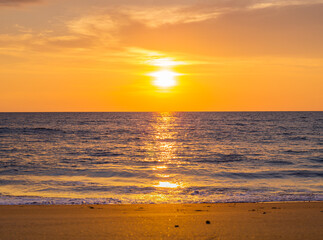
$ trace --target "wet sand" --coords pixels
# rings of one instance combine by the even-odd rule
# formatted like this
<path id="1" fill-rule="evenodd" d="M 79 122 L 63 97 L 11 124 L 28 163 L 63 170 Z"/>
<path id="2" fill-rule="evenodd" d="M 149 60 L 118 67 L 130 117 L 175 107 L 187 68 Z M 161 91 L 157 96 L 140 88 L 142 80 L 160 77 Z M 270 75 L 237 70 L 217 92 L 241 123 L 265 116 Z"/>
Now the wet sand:
<path id="1" fill-rule="evenodd" d="M 0 206 L 0 239 L 7 240 L 32 239 L 36 240 L 43 239 L 76 239 L 80 240 L 101 239 L 249 239 L 285 239 L 319 240 L 323 238 L 323 202 L 306 202 L 296 203 L 290 202 L 288 203 L 248 203 L 206 204 L 159 204 L 125 205 L 106 205 L 32 206 L 27 205 L 19 206 Z"/>

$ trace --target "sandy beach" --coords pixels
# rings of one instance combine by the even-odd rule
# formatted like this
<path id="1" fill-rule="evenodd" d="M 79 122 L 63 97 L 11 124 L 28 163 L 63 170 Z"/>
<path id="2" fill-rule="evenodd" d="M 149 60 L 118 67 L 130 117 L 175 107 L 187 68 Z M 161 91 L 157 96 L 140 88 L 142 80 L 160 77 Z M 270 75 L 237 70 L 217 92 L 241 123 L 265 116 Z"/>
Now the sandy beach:
<path id="1" fill-rule="evenodd" d="M 30 205 L 8 206 L 0 206 L 0 239 L 6 240 L 15 239 L 107 239 L 294 239 L 320 240 L 323 236 L 323 202 L 291 202 L 287 203 L 238 203 L 216 204 L 168 204 L 112 205 L 44 205 L 36 206 Z"/>

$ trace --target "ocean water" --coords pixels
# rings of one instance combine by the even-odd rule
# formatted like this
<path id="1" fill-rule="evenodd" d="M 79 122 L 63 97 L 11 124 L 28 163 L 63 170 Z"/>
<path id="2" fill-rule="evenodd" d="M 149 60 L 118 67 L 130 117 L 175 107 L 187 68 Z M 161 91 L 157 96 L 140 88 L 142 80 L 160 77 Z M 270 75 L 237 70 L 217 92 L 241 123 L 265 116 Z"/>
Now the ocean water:
<path id="1" fill-rule="evenodd" d="M 0 204 L 72 204 L 95 203 L 109 204 L 126 203 L 187 203 L 210 202 L 298 201 L 308 201 L 323 200 L 323 112 L 213 112 L 197 113 L 181 112 L 169 113 L 0 113 Z"/>

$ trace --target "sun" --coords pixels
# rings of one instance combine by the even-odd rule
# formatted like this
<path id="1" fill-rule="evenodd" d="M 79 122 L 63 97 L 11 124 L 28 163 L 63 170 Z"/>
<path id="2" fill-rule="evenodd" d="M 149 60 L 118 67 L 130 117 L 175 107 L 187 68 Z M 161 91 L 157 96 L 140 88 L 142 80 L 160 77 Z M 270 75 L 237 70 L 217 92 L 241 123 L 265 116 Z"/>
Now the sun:
<path id="1" fill-rule="evenodd" d="M 177 85 L 176 76 L 177 76 L 181 75 L 177 73 L 170 70 L 161 70 L 150 74 L 151 77 L 152 75 L 155 79 L 153 82 L 154 85 L 158 87 L 167 88 L 172 87 Z"/>

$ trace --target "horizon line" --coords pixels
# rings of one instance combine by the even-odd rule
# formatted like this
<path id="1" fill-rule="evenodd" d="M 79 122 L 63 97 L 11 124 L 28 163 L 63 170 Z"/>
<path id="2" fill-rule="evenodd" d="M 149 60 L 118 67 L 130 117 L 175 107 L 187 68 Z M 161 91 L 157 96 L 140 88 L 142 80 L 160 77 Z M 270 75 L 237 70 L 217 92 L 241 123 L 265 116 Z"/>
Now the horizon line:
<path id="1" fill-rule="evenodd" d="M 182 113 L 180 112 L 191 113 L 208 113 L 217 112 L 221 113 L 228 112 L 232 113 L 237 112 L 235 113 L 250 112 L 323 112 L 323 110 L 251 110 L 231 111 L 230 110 L 224 111 L 209 111 L 205 110 L 207 111 L 0 111 L 0 113 L 150 113 L 169 112 L 175 112 Z"/>

